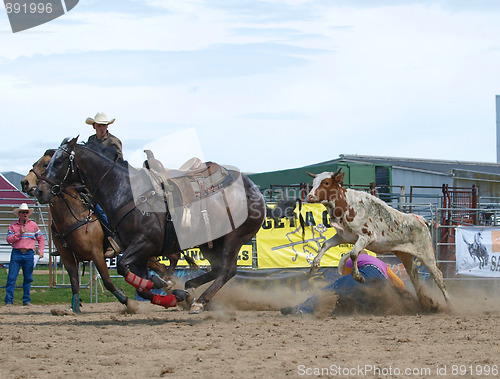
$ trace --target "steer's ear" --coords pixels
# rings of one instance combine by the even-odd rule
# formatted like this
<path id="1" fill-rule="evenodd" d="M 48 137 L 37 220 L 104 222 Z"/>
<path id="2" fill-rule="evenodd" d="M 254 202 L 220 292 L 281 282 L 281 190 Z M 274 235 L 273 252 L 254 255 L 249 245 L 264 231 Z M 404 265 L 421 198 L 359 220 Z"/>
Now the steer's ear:
<path id="1" fill-rule="evenodd" d="M 346 172 L 343 172 L 338 175 L 336 175 L 333 179 L 338 183 L 341 185 L 343 185 L 343 181 L 345 173 Z"/>

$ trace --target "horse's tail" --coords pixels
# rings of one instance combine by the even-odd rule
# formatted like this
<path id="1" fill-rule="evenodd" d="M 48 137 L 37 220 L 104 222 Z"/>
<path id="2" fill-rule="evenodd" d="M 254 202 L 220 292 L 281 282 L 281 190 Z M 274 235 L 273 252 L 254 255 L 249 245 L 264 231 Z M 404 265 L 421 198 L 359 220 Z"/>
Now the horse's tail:
<path id="1" fill-rule="evenodd" d="M 192 257 L 185 253 L 187 252 L 183 251 L 182 250 L 182 254 L 183 254 L 186 261 L 189 265 L 191 269 L 198 269 L 199 267 L 196 263 Z"/>

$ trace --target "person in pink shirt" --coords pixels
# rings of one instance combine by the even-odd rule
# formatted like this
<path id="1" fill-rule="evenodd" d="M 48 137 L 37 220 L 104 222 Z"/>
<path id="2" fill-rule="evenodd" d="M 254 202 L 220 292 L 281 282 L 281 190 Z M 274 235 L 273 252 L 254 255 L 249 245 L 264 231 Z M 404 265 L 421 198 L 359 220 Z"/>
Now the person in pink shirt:
<path id="1" fill-rule="evenodd" d="M 31 305 L 31 299 L 30 294 L 34 264 L 34 258 L 36 243 L 38 243 L 38 253 L 40 258 L 43 258 L 44 253 L 45 241 L 44 237 L 36 223 L 28 218 L 33 213 L 33 209 L 30 209 L 26 203 L 24 203 L 12 212 L 20 219 L 10 225 L 7 235 L 7 242 L 12 245 L 12 250 L 6 286 L 6 295 L 4 300 L 7 307 L 13 305 L 15 287 L 20 268 L 22 268 L 24 280 L 23 283 L 23 305 L 27 306 Z"/>

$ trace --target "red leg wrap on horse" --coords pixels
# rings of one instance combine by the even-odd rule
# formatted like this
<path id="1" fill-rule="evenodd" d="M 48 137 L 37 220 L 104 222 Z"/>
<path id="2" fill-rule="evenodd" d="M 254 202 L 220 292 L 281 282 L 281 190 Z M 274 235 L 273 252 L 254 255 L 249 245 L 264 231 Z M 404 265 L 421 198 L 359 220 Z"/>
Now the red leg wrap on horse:
<path id="1" fill-rule="evenodd" d="M 151 288 L 153 288 L 154 284 L 153 282 L 146 279 L 144 279 L 129 271 L 125 279 L 127 283 L 131 284 L 133 286 L 140 292 L 149 292 Z"/>
<path id="2" fill-rule="evenodd" d="M 177 301 L 174 295 L 162 295 L 154 294 L 152 300 L 150 301 L 154 304 L 163 306 L 167 308 L 169 307 L 173 307 L 177 305 Z"/>

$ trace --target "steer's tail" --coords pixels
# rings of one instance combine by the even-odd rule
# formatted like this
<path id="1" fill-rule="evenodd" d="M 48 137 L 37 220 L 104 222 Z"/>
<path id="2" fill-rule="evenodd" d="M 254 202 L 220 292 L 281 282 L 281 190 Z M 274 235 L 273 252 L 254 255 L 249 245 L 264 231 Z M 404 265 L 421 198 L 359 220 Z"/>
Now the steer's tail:
<path id="1" fill-rule="evenodd" d="M 339 274 L 343 276 L 344 274 L 346 261 L 350 258 L 350 254 L 348 253 L 342 255 L 340 261 L 339 260 L 338 270 Z"/>

